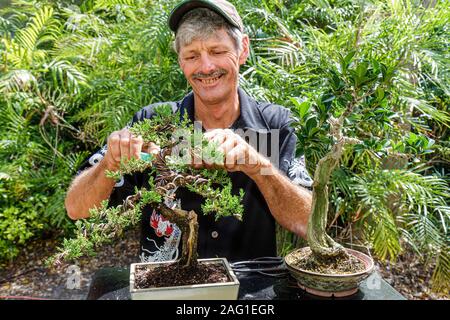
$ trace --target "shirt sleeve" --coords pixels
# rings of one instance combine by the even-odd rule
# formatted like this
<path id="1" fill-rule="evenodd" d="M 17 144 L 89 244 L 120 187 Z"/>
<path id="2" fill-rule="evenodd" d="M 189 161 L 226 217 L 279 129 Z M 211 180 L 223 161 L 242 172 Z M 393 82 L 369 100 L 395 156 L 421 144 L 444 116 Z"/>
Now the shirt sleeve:
<path id="1" fill-rule="evenodd" d="M 300 156 L 295 158 L 290 162 L 287 174 L 287 176 L 291 179 L 294 184 L 304 187 L 311 190 L 312 188 L 313 181 L 308 172 L 306 168 L 304 156 Z"/>

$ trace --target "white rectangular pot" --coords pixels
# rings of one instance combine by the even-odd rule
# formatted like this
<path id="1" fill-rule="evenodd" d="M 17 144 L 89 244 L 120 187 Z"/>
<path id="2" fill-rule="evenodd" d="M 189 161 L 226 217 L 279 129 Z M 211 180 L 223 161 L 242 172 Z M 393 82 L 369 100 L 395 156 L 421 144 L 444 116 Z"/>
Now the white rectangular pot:
<path id="1" fill-rule="evenodd" d="M 156 266 L 171 263 L 174 261 L 160 262 L 138 263 L 131 264 L 130 273 L 130 288 L 131 298 L 134 300 L 237 300 L 239 288 L 239 283 L 226 258 L 212 258 L 210 259 L 199 259 L 198 263 L 210 263 L 208 264 L 218 263 L 222 264 L 227 271 L 229 279 L 233 281 L 222 283 L 215 283 L 179 286 L 139 289 L 135 289 L 135 271 L 137 266 L 144 265 L 152 265 Z"/>

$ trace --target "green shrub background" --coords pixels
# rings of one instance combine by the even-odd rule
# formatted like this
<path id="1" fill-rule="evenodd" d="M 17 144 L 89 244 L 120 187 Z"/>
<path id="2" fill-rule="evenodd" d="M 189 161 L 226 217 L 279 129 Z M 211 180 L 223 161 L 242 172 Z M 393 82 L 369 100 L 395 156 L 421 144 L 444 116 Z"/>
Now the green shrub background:
<path id="1" fill-rule="evenodd" d="M 240 85 L 256 99 L 270 101 L 289 107 L 296 117 L 296 127 L 299 140 L 297 152 L 306 156 L 308 170 L 313 174 L 317 162 L 329 149 L 328 120 L 339 113 L 346 104 L 354 102 L 356 109 L 346 122 L 346 135 L 360 139 L 361 143 L 346 149 L 341 167 L 333 175 L 331 186 L 330 222 L 339 221 L 331 230 L 345 242 L 356 242 L 369 246 L 378 258 L 395 260 L 403 250 L 412 250 L 434 268 L 433 283 L 436 290 L 448 290 L 449 270 L 449 174 L 450 146 L 448 133 L 449 121 L 449 10 L 447 1 L 310 0 L 298 1 L 266 0 L 260 1 L 241 0 L 233 2 L 240 12 L 251 40 L 251 56 L 241 71 Z M 39 1 L 11 0 L 0 3 L 0 260 L 12 260 L 29 240 L 41 238 L 45 233 L 70 234 L 73 224 L 66 216 L 64 205 L 65 193 L 77 169 L 87 155 L 104 144 L 109 133 L 123 127 L 139 108 L 154 102 L 180 99 L 190 90 L 177 64 L 177 58 L 171 47 L 173 36 L 166 25 L 167 16 L 176 1 L 125 0 Z M 279 249 L 281 255 L 298 245 L 298 239 L 284 231 L 279 231 Z"/>

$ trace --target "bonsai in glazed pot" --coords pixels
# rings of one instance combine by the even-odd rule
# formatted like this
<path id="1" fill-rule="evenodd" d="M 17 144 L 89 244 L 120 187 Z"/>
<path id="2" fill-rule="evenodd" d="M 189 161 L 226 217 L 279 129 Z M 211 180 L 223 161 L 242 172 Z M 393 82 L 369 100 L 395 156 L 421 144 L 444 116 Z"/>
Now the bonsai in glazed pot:
<path id="1" fill-rule="evenodd" d="M 326 107 L 322 106 L 327 113 L 328 138 L 324 141 L 329 141 L 327 153 L 318 161 L 313 180 L 312 208 L 307 227 L 307 241 L 309 246 L 289 253 L 285 258 L 286 264 L 291 273 L 296 279 L 300 287 L 313 294 L 328 297 L 333 296 L 338 297 L 351 295 L 357 291 L 359 283 L 371 274 L 374 266 L 373 259 L 364 253 L 345 248 L 330 237 L 327 233 L 327 221 L 329 210 L 329 184 L 334 170 L 338 167 L 345 148 L 354 145 L 363 145 L 363 141 L 356 138 L 361 131 L 358 127 L 358 119 L 364 115 L 367 119 L 373 113 L 375 122 L 378 109 L 387 103 L 385 91 L 392 74 L 386 71 L 386 68 L 375 61 L 352 61 L 354 52 L 341 59 L 341 64 L 334 72 L 330 78 L 330 91 L 324 93 L 321 101 L 325 100 L 329 103 Z"/>
<path id="2" fill-rule="evenodd" d="M 142 210 L 152 208 L 172 223 L 176 224 L 182 233 L 181 241 L 182 251 L 178 261 L 137 263 L 131 265 L 130 280 L 130 292 L 133 299 L 237 299 L 239 283 L 225 258 L 209 259 L 197 259 L 198 220 L 196 212 L 183 210 L 176 196 L 176 189 L 183 187 L 202 196 L 206 200 L 202 206 L 203 214 L 214 214 L 216 219 L 230 215 L 240 220 L 244 209 L 241 203 L 243 192 L 238 195 L 231 194 L 231 181 L 224 169 L 194 169 L 191 164 L 194 159 L 205 159 L 216 164 L 224 155 L 216 151 L 217 145 L 206 140 L 200 130 L 195 130 L 187 118 L 180 120 L 180 114 L 173 111 L 171 105 L 162 105 L 155 108 L 155 116 L 135 124 L 129 129 L 133 134 L 142 136 L 145 145 L 151 142 L 160 146 L 160 152 L 154 155 L 141 152 L 141 158 L 122 161 L 118 171 L 105 173 L 109 178 L 120 179 L 123 175 L 142 172 L 148 175 L 148 186 L 135 189 L 135 194 L 127 197 L 121 205 L 111 208 L 105 200 L 99 208 L 90 209 L 90 218 L 76 221 L 77 231 L 75 239 L 64 239 L 63 248 L 48 261 L 52 264 L 59 264 L 63 260 L 73 260 L 87 254 L 92 255 L 100 245 L 111 242 L 122 234 L 125 229 L 137 225 L 140 221 Z"/>
<path id="3" fill-rule="evenodd" d="M 330 123 L 332 136 L 336 142 L 331 149 L 318 163 L 314 176 L 311 214 L 308 221 L 307 234 L 308 246 L 292 252 L 285 257 L 286 264 L 291 273 L 296 279 L 300 287 L 310 293 L 321 296 L 334 297 L 339 297 L 351 295 L 357 291 L 359 283 L 363 280 L 372 272 L 374 264 L 372 258 L 361 252 L 345 248 L 330 237 L 326 232 L 329 203 L 328 199 L 329 195 L 328 186 L 332 172 L 339 162 L 345 143 L 358 143 L 358 140 L 342 136 L 342 123 L 352 110 L 351 104 L 338 119 L 331 118 Z"/>

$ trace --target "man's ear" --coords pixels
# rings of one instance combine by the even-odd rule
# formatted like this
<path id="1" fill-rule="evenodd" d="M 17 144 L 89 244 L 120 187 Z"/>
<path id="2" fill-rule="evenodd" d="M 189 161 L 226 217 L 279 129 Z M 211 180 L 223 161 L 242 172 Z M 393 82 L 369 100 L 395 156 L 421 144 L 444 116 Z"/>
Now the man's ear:
<path id="1" fill-rule="evenodd" d="M 244 34 L 242 40 L 242 49 L 239 58 L 239 65 L 243 65 L 246 61 L 249 55 L 249 51 L 250 41 L 248 35 Z"/>

